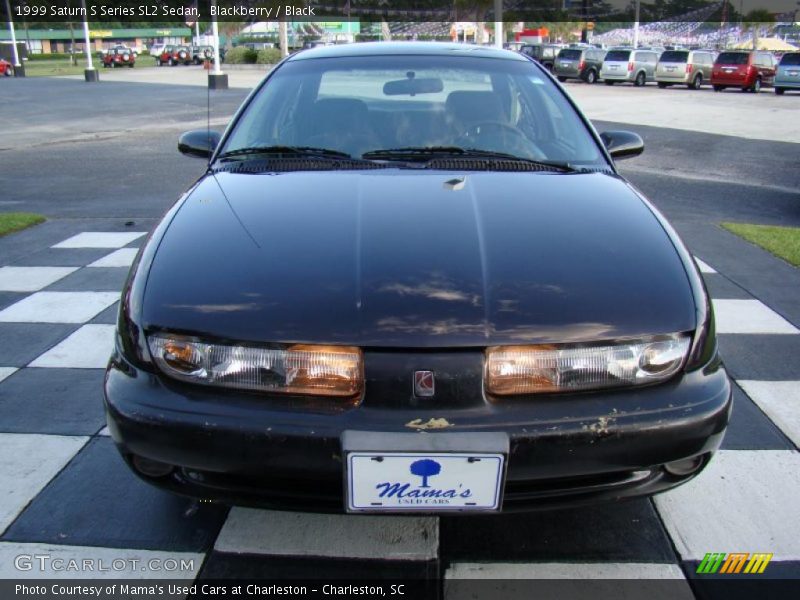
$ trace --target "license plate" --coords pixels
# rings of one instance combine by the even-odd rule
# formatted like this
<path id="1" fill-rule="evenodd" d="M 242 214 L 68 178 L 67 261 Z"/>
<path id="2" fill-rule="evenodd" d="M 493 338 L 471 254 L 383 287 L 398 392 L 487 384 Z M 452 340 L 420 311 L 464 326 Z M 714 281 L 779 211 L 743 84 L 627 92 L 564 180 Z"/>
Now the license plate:
<path id="1" fill-rule="evenodd" d="M 674 72 L 676 69 L 676 67 L 666 67 L 666 70 L 670 72 Z"/>
<path id="2" fill-rule="evenodd" d="M 796 71 L 788 71 L 788 75 L 791 76 L 798 76 L 800 73 L 800 72 Z"/>
<path id="3" fill-rule="evenodd" d="M 736 69 L 732 69 L 724 68 L 726 69 L 722 69 L 727 73 L 731 73 L 735 72 Z"/>
<path id="4" fill-rule="evenodd" d="M 565 67 L 570 67 L 573 65 L 569 62 L 562 62 L 561 61 L 560 66 Z"/>
<path id="5" fill-rule="evenodd" d="M 347 507 L 349 511 L 368 512 L 417 511 L 499 511 L 504 471 L 504 454 L 482 453 L 400 453 L 352 452 L 347 455 Z"/>
<path id="6" fill-rule="evenodd" d="M 609 65 L 609 68 L 612 70 L 617 70 L 619 67 L 616 65 Z"/>

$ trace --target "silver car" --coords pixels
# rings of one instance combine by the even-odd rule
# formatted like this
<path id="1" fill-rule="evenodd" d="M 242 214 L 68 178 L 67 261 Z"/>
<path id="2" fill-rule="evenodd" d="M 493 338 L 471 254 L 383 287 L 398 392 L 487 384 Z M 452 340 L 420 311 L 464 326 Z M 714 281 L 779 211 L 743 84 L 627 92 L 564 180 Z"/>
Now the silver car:
<path id="1" fill-rule="evenodd" d="M 601 76 L 607 86 L 622 82 L 631 82 L 637 86 L 642 86 L 646 83 L 654 81 L 656 64 L 658 60 L 658 53 L 652 50 L 640 49 L 611 49 L 606 55 L 602 65 Z"/>
<path id="2" fill-rule="evenodd" d="M 774 82 L 774 89 L 776 94 L 780 95 L 789 90 L 800 91 L 800 52 L 791 52 L 783 55 L 778 65 Z"/>
<path id="3" fill-rule="evenodd" d="M 685 85 L 691 89 L 697 90 L 705 83 L 710 83 L 713 64 L 716 57 L 715 52 L 708 50 L 669 50 L 662 53 L 656 69 L 656 80 L 660 88 L 665 88 L 673 84 Z"/>

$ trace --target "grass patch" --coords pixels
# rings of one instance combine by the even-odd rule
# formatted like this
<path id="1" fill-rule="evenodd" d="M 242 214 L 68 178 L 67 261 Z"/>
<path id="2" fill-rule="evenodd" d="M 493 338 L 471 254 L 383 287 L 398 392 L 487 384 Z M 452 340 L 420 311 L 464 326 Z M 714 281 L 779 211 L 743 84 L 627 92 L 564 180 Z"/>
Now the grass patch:
<path id="1" fill-rule="evenodd" d="M 17 212 L 10 213 L 0 213 L 0 237 L 13 232 L 20 231 L 29 227 L 36 225 L 45 221 L 44 217 L 38 214 Z"/>
<path id="2" fill-rule="evenodd" d="M 83 74 L 85 67 L 85 56 L 82 61 L 79 58 L 77 66 L 73 66 L 68 58 L 58 59 L 52 59 L 31 61 L 31 60 L 25 62 L 25 70 L 26 76 L 37 77 L 71 75 L 78 75 Z M 96 61 L 95 66 L 97 67 Z"/>
<path id="3" fill-rule="evenodd" d="M 800 228 L 758 225 L 725 222 L 720 225 L 727 230 L 764 249 L 795 266 L 800 266 Z"/>

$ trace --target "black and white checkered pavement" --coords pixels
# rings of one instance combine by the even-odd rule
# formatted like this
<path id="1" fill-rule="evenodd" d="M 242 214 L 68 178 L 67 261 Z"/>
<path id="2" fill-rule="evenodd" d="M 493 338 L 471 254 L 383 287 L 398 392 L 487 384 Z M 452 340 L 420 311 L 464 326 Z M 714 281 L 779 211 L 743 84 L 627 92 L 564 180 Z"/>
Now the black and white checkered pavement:
<path id="1" fill-rule="evenodd" d="M 195 504 L 148 486 L 129 472 L 106 434 L 101 397 L 103 371 L 111 350 L 119 292 L 144 231 L 84 231 L 15 259 L 0 269 L 0 578 L 81 576 L 73 573 L 16 570 L 13 556 L 46 553 L 54 558 L 136 559 L 166 558 L 194 560 L 191 572 L 101 572 L 91 576 L 233 578 L 284 576 L 371 576 L 460 579 L 562 578 L 567 577 L 685 579 L 688 598 L 696 591 L 695 567 L 707 552 L 766 552 L 775 554 L 767 571 L 800 578 L 800 452 L 800 332 L 796 326 L 714 269 L 712 256 L 700 263 L 713 297 L 723 358 L 736 383 L 734 414 L 723 446 L 706 471 L 689 484 L 655 498 L 551 512 L 465 518 L 353 516 L 301 514 Z"/>

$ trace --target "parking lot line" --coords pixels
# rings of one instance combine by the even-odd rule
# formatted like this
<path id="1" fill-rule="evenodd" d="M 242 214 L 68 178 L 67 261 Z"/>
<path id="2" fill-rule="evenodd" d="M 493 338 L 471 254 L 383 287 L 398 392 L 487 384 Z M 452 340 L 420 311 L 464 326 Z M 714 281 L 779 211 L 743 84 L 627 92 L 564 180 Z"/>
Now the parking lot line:
<path id="1" fill-rule="evenodd" d="M 718 334 L 799 334 L 800 330 L 758 300 L 723 299 L 713 301 L 716 323 L 716 330 Z"/>
<path id="2" fill-rule="evenodd" d="M 737 382 L 748 395 L 797 447 L 800 447 L 800 381 L 759 381 L 746 380 Z"/>

